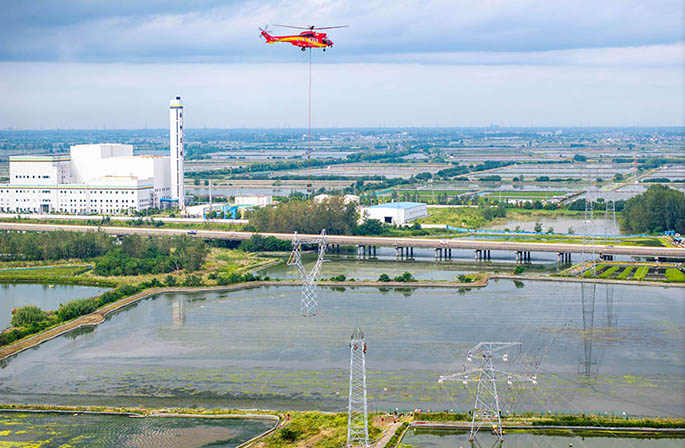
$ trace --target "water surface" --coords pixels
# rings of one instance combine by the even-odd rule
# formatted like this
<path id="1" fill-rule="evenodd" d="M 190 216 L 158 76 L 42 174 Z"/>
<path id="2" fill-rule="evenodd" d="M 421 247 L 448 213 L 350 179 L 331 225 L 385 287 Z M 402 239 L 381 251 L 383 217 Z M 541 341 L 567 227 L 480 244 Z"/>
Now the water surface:
<path id="1" fill-rule="evenodd" d="M 10 324 L 12 308 L 28 305 L 35 305 L 45 310 L 54 310 L 58 308 L 60 303 L 79 298 L 92 297 L 99 295 L 110 288 L 69 285 L 54 285 L 51 287 L 47 284 L 0 284 L 0 328 L 7 328 Z"/>
<path id="2" fill-rule="evenodd" d="M 437 384 L 437 377 L 462 370 L 466 351 L 481 340 L 523 341 L 522 360 L 538 356 L 542 361 L 537 388 L 521 390 L 513 389 L 504 395 L 504 412 L 525 410 L 583 412 L 626 412 L 631 415 L 684 415 L 682 396 L 672 392 L 683 388 L 683 290 L 677 288 L 589 285 L 550 282 L 498 281 L 478 290 L 440 289 L 387 290 L 376 288 L 320 289 L 320 314 L 312 319 L 299 316 L 300 289 L 296 287 L 268 287 L 225 293 L 170 293 L 147 299 L 114 315 L 98 327 L 59 337 L 4 361 L 0 374 L 0 393 L 10 402 L 133 405 L 345 410 L 348 381 L 350 332 L 358 326 L 365 330 L 369 348 L 367 359 L 370 409 L 469 409 L 473 402 L 473 385 Z"/>
<path id="3" fill-rule="evenodd" d="M 145 418 L 111 415 L 44 413 L 18 413 L 0 412 L 0 446 L 84 447 L 118 448 L 189 448 L 212 447 L 234 448 L 252 438 L 269 430 L 274 424 L 272 420 L 251 419 L 152 417 Z"/>
<path id="4" fill-rule="evenodd" d="M 479 432 L 473 446 L 468 440 L 469 434 L 465 432 L 449 431 L 409 430 L 402 441 L 402 447 L 423 448 L 449 448 L 479 446 L 483 447 L 526 448 L 540 447 L 549 448 L 567 448 L 573 446 L 587 448 L 627 448 L 634 447 L 657 448 L 679 448 L 683 446 L 683 439 L 620 437 L 616 435 L 599 436 L 567 435 L 546 435 L 527 433 L 509 433 L 504 435 L 504 443 L 500 445 L 495 437 L 486 432 Z"/>

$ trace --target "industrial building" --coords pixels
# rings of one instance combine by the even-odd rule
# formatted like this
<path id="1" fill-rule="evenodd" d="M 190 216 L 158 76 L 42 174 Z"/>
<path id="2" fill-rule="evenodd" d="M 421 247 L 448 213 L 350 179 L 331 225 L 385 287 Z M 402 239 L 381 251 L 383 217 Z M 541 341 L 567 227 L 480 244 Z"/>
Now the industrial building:
<path id="1" fill-rule="evenodd" d="M 149 208 L 171 206 L 184 207 L 183 172 L 183 107 L 179 96 L 170 103 L 170 156 L 133 155 L 133 146 L 123 144 L 88 144 L 71 146 L 69 154 L 17 156 L 11 156 L 9 160 L 10 184 L 0 184 L 0 212 L 36 213 L 112 214 Z"/>
<path id="2" fill-rule="evenodd" d="M 362 208 L 361 213 L 362 220 L 371 219 L 375 219 L 387 224 L 402 225 L 417 219 L 428 216 L 426 203 L 406 202 L 391 202 Z"/>

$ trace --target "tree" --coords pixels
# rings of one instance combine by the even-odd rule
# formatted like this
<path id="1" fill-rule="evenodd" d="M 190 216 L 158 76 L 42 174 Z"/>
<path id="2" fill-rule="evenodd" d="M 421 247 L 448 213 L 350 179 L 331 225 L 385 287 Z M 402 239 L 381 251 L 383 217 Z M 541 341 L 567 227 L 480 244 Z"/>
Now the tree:
<path id="1" fill-rule="evenodd" d="M 21 326 L 28 326 L 45 320 L 48 318 L 48 314 L 39 307 L 32 305 L 27 305 L 12 311 L 11 325 L 16 327 Z"/>
<path id="2" fill-rule="evenodd" d="M 587 157 L 583 155 L 579 154 L 575 154 L 573 158 L 574 161 L 582 162 L 586 162 L 587 161 Z"/>
<path id="3" fill-rule="evenodd" d="M 379 276 L 378 281 L 381 282 L 390 282 L 391 280 L 391 278 L 385 273 L 383 273 Z"/>
<path id="4" fill-rule="evenodd" d="M 535 223 L 534 231 L 537 233 L 541 233 L 543 230 L 543 228 L 542 223 L 538 222 Z"/>
<path id="5" fill-rule="evenodd" d="M 625 203 L 620 221 L 621 229 L 629 232 L 642 233 L 656 233 L 671 230 L 681 234 L 685 233 L 685 194 L 679 191 L 663 185 L 652 185 L 646 192 L 629 199 Z"/>

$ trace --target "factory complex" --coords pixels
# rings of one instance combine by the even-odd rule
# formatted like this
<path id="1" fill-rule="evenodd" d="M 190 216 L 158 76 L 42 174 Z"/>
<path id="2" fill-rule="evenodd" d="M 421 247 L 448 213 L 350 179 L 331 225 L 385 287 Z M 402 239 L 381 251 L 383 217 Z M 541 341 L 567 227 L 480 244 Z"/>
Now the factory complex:
<path id="1" fill-rule="evenodd" d="M 181 209 L 185 207 L 183 181 L 183 105 L 179 96 L 170 101 L 170 156 L 133 155 L 133 146 L 123 144 L 88 144 L 71 146 L 69 154 L 13 156 L 9 160 L 10 184 L 0 184 L 0 212 L 37 213 L 110 214 L 154 208 L 177 207 Z"/>

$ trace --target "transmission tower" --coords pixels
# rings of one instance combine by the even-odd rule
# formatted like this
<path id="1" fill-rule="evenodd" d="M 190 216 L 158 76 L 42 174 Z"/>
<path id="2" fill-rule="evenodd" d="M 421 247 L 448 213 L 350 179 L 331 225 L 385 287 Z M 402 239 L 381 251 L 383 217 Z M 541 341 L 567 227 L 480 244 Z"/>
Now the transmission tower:
<path id="1" fill-rule="evenodd" d="M 591 259 L 593 272 L 596 270 L 595 260 L 595 240 L 594 217 L 594 212 L 593 208 L 596 195 L 591 193 L 588 189 L 585 192 L 585 201 L 584 222 L 583 233 L 582 262 L 585 263 L 590 255 Z M 592 247 L 591 252 L 588 253 L 586 247 L 589 243 Z"/>
<path id="2" fill-rule="evenodd" d="M 365 358 L 367 347 L 364 338 L 364 332 L 360 329 L 356 329 L 352 334 L 349 346 L 350 348 L 350 368 L 349 391 L 348 416 L 347 448 L 356 448 L 360 447 L 365 448 L 369 447 L 368 436 L 367 397 L 365 362 Z"/>
<path id="3" fill-rule="evenodd" d="M 325 228 L 318 237 L 302 238 L 295 232 L 293 243 L 293 249 L 291 253 L 287 264 L 297 266 L 302 282 L 301 311 L 302 315 L 307 317 L 316 315 L 318 306 L 316 289 L 317 287 L 316 282 L 321 271 L 321 267 L 323 263 L 327 246 Z M 307 272 L 302 264 L 301 255 L 302 245 L 318 244 L 318 255 L 317 260 L 311 272 Z"/>
<path id="4" fill-rule="evenodd" d="M 616 227 L 616 219 L 615 200 L 608 197 L 605 200 L 605 208 L 604 231 L 604 235 L 605 239 L 611 236 L 613 232 Z"/>
<path id="5" fill-rule="evenodd" d="M 470 380 L 477 381 L 476 397 L 474 404 L 469 440 L 473 441 L 477 433 L 482 426 L 488 424 L 492 424 L 492 431 L 502 443 L 503 435 L 501 421 L 501 410 L 497 384 L 506 381 L 507 386 L 513 386 L 514 383 L 528 383 L 537 384 L 537 375 L 526 375 L 510 372 L 497 367 L 496 362 L 500 360 L 504 363 L 509 362 L 509 351 L 513 349 L 520 355 L 522 343 L 518 342 L 481 342 L 470 350 L 467 354 L 463 372 L 439 377 L 440 384 L 446 381 L 460 381 L 466 386 Z"/>

